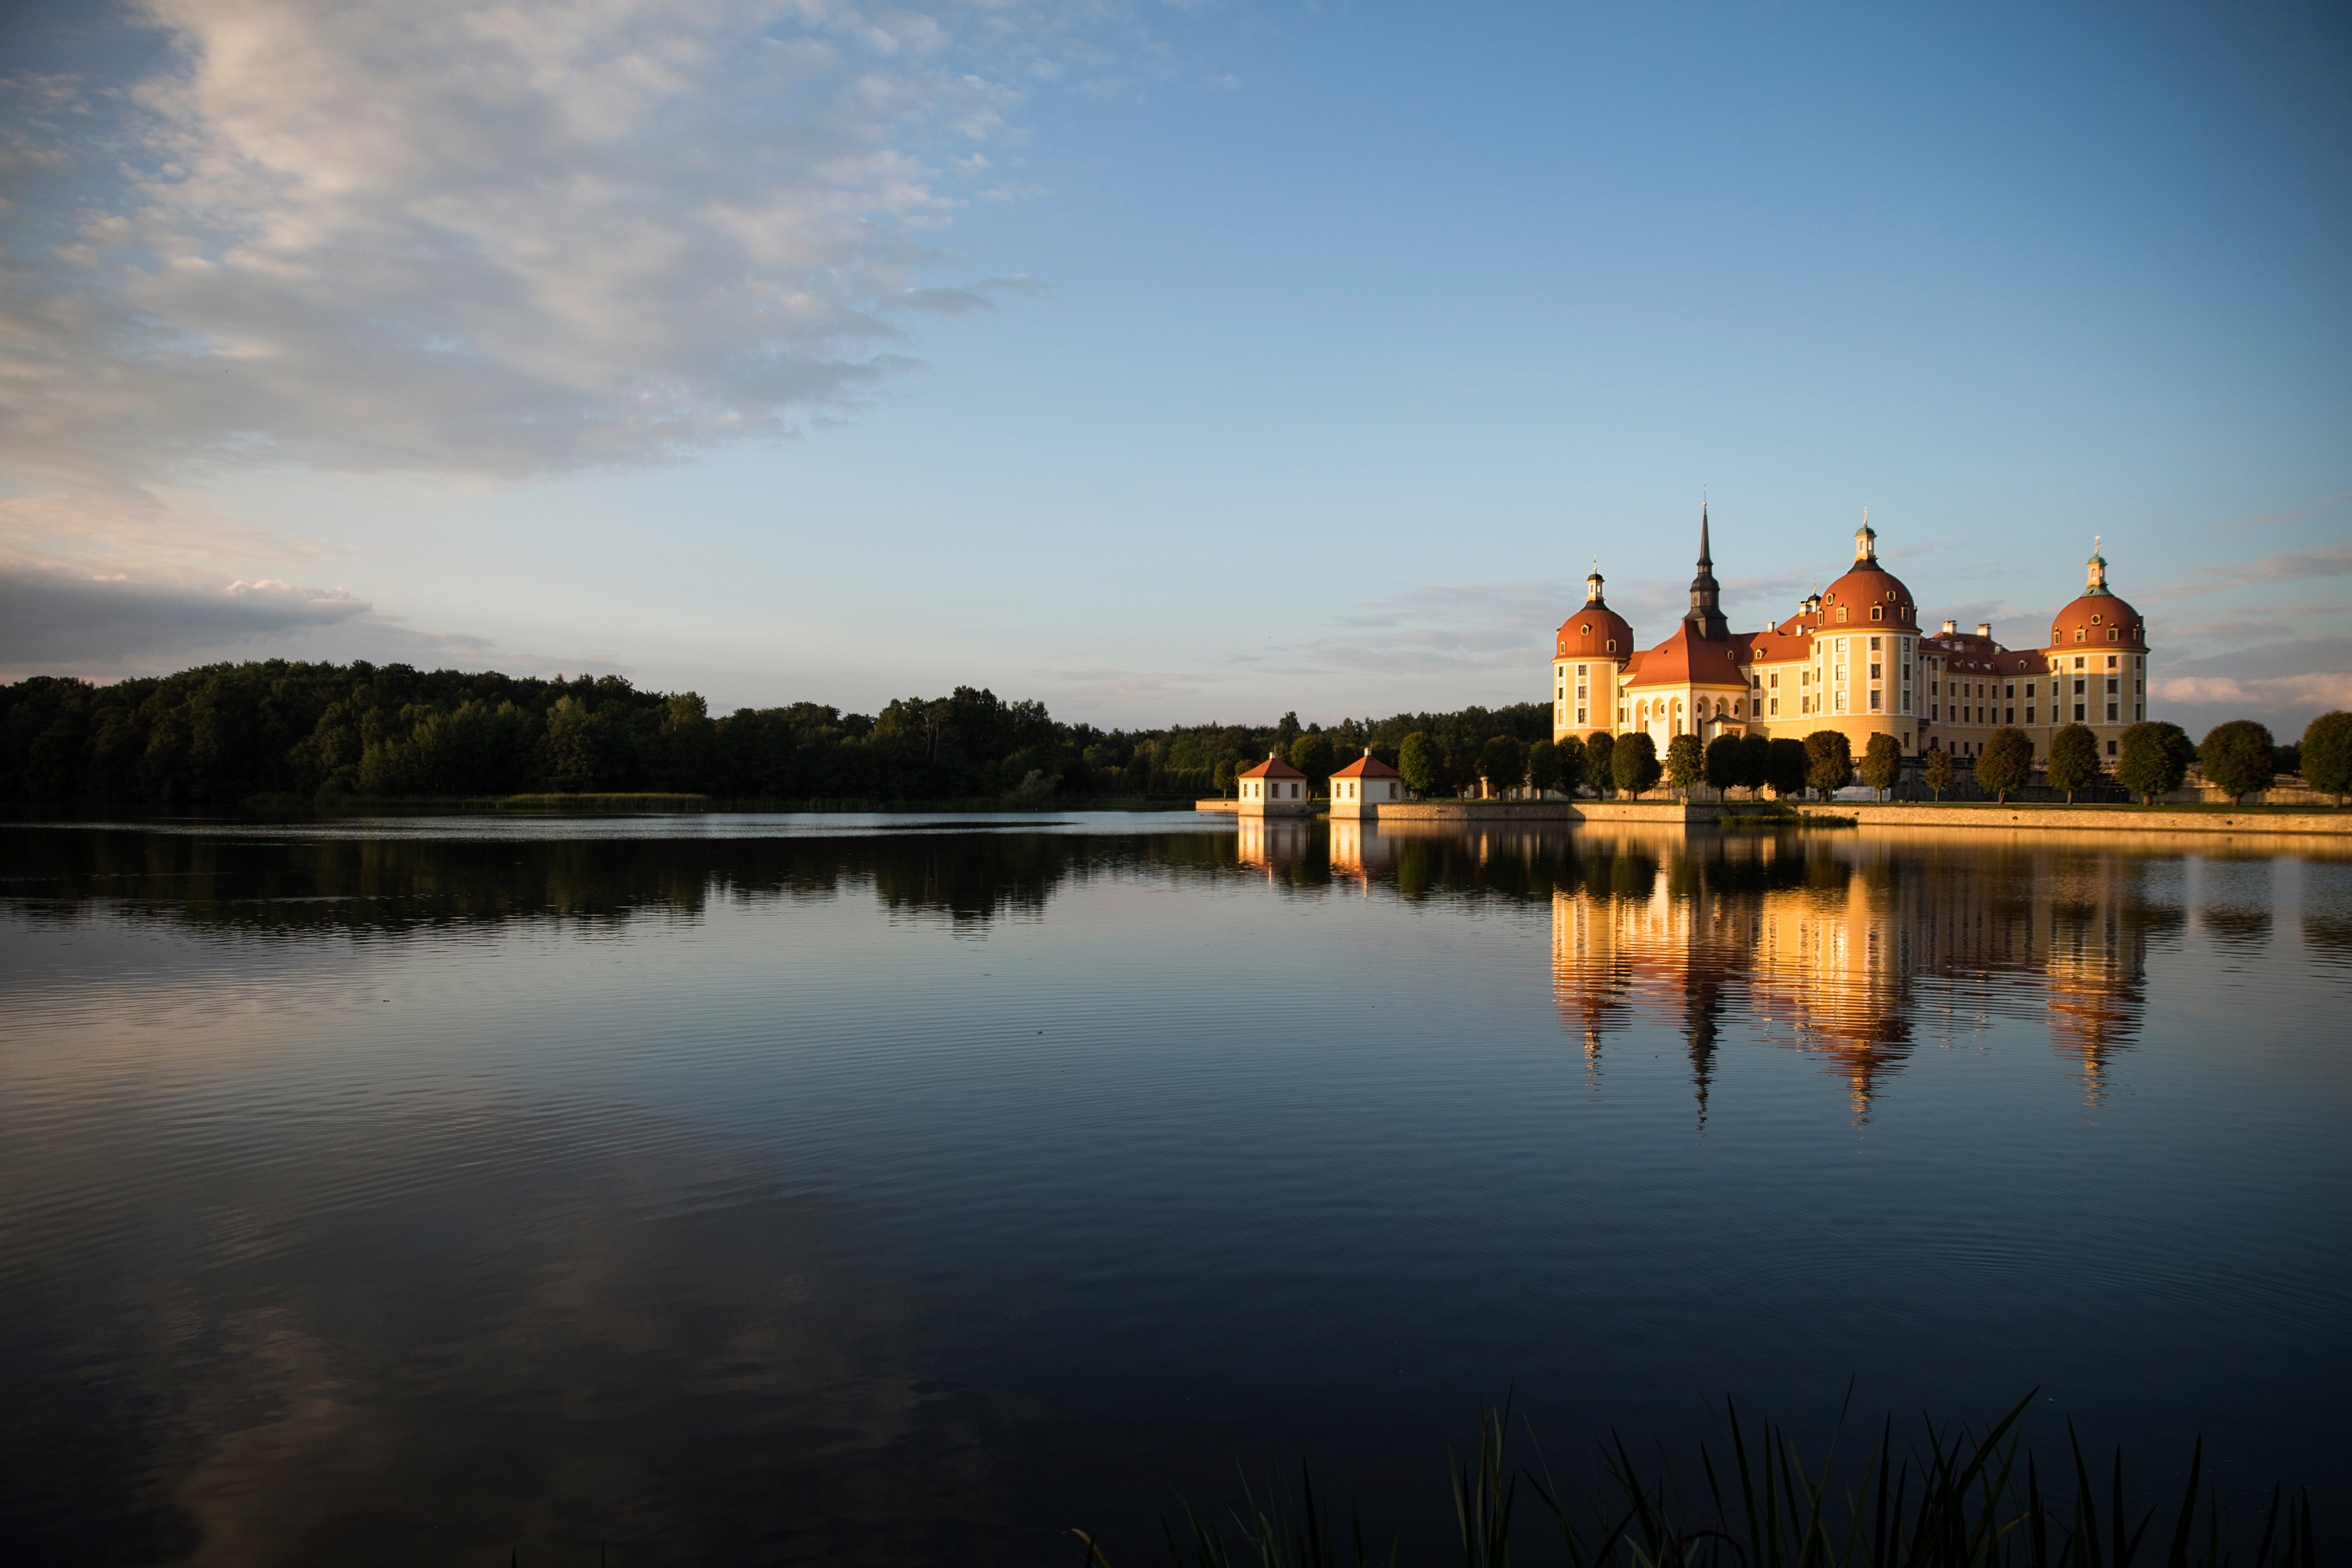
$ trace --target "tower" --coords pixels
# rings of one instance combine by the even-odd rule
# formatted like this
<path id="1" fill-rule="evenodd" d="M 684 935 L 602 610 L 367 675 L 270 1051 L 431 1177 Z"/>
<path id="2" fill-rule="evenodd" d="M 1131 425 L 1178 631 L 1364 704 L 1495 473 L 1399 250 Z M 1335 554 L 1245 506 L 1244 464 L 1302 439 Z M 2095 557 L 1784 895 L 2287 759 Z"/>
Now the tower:
<path id="1" fill-rule="evenodd" d="M 1708 641 L 1723 641 L 1728 637 L 1728 624 L 1719 606 L 1720 585 L 1712 572 L 1707 510 L 1703 503 L 1701 540 L 1696 574 L 1690 587 L 1690 608 L 1685 616 L 1693 637 Z"/>

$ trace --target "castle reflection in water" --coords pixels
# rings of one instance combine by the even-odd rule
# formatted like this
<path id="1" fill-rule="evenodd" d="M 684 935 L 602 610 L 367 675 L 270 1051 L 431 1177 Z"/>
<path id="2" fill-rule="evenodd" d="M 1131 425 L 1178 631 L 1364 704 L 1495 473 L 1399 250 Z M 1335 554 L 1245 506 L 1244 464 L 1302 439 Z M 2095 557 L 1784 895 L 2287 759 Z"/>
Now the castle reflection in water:
<path id="1" fill-rule="evenodd" d="M 1371 895 L 1503 897 L 1549 903 L 1552 981 L 1559 1020 L 1598 1073 L 1612 1033 L 1635 1021 L 1673 1029 L 1686 1043 L 1697 1113 L 1704 1119 L 1726 1022 L 1814 1057 L 1843 1081 L 1860 1118 L 1916 1047 L 1960 1042 L 2000 1021 L 2042 1025 L 2094 1102 L 2101 1096 L 2114 1055 L 2132 1045 L 2143 1019 L 2149 942 L 2179 933 L 2187 923 L 2186 875 L 2179 841 L 2142 847 L 2109 835 L 1747 834 L 1612 825 L 1545 832 L 1414 831 L 1334 822 L 1326 830 L 1286 823 L 1244 825 L 1238 857 L 1244 866 L 1301 886 L 1324 882 L 1314 861 L 1328 830 L 1328 887 Z"/>

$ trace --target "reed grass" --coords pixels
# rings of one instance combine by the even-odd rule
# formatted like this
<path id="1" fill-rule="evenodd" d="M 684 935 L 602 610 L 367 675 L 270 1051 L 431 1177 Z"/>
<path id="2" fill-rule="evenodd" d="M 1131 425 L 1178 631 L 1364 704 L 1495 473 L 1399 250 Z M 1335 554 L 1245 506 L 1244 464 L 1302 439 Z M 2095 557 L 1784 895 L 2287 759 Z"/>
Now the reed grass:
<path id="1" fill-rule="evenodd" d="M 1701 1445 L 1702 1487 L 1685 1494 L 1667 1465 L 1645 1466 L 1620 1438 L 1600 1446 L 1601 1482 L 1580 1500 L 1554 1479 L 1537 1446 L 1534 1466 L 1517 1464 L 1507 1451 L 1510 1412 L 1480 1403 L 1476 1443 L 1469 1458 L 1449 1458 L 1451 1491 L 1464 1568 L 1505 1568 L 1517 1550 L 1523 1562 L 1560 1561 L 1574 1568 L 2314 1568 L 2318 1561 L 2309 1494 L 2273 1489 L 2250 1555 L 2240 1557 L 2251 1532 L 2226 1529 L 2197 1443 L 2183 1489 L 2169 1510 L 2128 1502 L 2121 1448 L 2099 1480 L 2069 1422 L 2063 1486 L 2047 1490 L 2037 1460 L 2018 1437 L 2018 1422 L 2036 1396 L 2031 1394 L 1983 1432 L 1923 1421 L 1919 1435 L 1899 1448 L 1891 1419 L 1859 1459 L 1840 1457 L 1844 1423 L 1816 1467 L 1783 1429 L 1768 1422 L 1751 1433 L 1726 1404 L 1727 1446 L 1722 1457 Z M 1162 1517 L 1167 1549 L 1179 1568 L 1330 1568 L 1400 1562 L 1396 1545 L 1377 1556 L 1352 1506 L 1342 1532 L 1302 1462 L 1296 1490 L 1281 1477 L 1222 1517 L 1181 1504 L 1182 1527 Z M 1087 1568 L 1113 1568 L 1095 1537 L 1076 1531 Z"/>

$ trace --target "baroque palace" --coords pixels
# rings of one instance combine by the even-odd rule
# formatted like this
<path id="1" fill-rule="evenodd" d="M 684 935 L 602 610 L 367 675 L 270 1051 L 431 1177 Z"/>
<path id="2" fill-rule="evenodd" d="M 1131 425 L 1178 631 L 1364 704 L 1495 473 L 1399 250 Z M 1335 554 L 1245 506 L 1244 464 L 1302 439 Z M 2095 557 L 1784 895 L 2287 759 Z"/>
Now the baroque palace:
<path id="1" fill-rule="evenodd" d="M 1825 592 L 1809 595 L 1790 618 L 1757 632 L 1734 632 L 1721 611 L 1704 506 L 1698 557 L 1687 613 L 1664 642 L 1639 650 L 1632 626 L 1606 604 L 1598 569 L 1588 578 L 1588 602 L 1556 632 L 1554 738 L 1648 732 L 1663 754 L 1675 735 L 1695 733 L 1705 743 L 1724 733 L 1801 738 L 1822 729 L 1843 731 L 1858 759 L 1874 734 L 1892 735 L 1907 757 L 1940 749 L 1961 760 L 1975 757 L 1996 729 L 2014 725 L 2032 738 L 2036 761 L 2047 761 L 2051 738 L 2070 723 L 2090 727 L 2105 757 L 2116 756 L 2123 730 L 2146 718 L 2147 645 L 2142 616 L 2106 586 L 2106 563 L 2094 545 L 2084 590 L 2054 616 L 2046 647 L 2011 651 L 1994 641 L 1989 624 L 1964 634 L 1948 619 L 1934 633 L 1921 632 L 1912 591 L 1879 563 L 1867 517 L 1854 535 L 1853 563 Z"/>

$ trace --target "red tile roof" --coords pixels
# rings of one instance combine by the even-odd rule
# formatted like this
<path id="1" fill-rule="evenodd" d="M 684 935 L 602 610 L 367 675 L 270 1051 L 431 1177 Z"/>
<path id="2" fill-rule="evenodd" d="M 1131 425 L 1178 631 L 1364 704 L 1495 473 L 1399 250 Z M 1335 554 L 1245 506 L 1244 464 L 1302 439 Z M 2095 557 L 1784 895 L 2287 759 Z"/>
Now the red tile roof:
<path id="1" fill-rule="evenodd" d="M 1304 779 L 1306 775 L 1277 757 L 1272 757 L 1236 776 L 1242 778 Z"/>
<path id="2" fill-rule="evenodd" d="M 1331 776 L 1335 778 L 1392 778 L 1401 777 L 1398 772 L 1368 752 L 1364 756 L 1344 767 L 1335 770 Z"/>
<path id="3" fill-rule="evenodd" d="M 2084 631 L 2084 644 L 2109 645 L 2108 632 L 2117 632 L 2112 646 L 2137 650 L 2145 648 L 2145 625 L 2138 611 L 2112 593 L 2079 596 L 2053 616 L 2051 647 L 2074 647 L 2077 630 Z"/>
<path id="4" fill-rule="evenodd" d="M 1697 686 L 1747 688 L 1747 679 L 1736 656 L 1738 640 L 1710 641 L 1694 636 L 1690 622 L 1679 623 L 1676 632 L 1664 642 L 1637 658 L 1623 684 L 1629 687 L 1659 686 Z"/>

